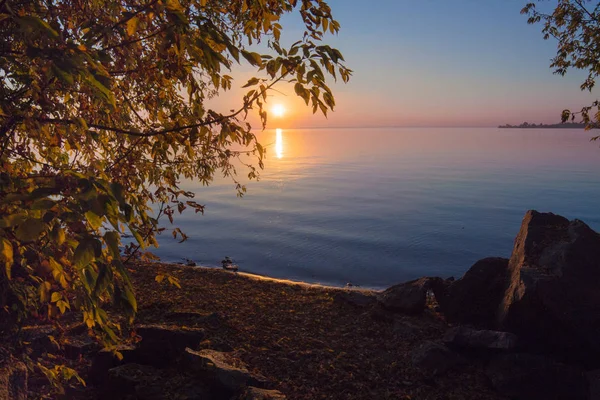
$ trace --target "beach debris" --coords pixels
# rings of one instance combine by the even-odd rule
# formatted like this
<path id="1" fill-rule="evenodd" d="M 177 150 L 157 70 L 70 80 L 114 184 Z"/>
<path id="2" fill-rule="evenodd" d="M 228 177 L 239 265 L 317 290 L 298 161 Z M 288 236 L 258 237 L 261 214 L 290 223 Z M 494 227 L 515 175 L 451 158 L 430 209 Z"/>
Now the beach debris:
<path id="1" fill-rule="evenodd" d="M 196 266 L 196 262 L 191 259 L 185 258 L 184 257 L 185 263 L 185 265 L 188 266 Z"/>
<path id="2" fill-rule="evenodd" d="M 239 268 L 231 259 L 230 257 L 226 256 L 222 261 L 221 259 L 222 268 L 229 271 L 237 272 Z"/>

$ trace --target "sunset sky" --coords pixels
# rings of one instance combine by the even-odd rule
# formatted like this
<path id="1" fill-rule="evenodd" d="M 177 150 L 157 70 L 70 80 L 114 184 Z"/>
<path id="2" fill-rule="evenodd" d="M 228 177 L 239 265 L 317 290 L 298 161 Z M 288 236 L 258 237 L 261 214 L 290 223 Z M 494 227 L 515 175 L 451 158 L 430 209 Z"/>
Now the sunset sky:
<path id="1" fill-rule="evenodd" d="M 506 123 L 517 124 L 524 121 L 551 123 L 559 122 L 560 112 L 565 108 L 577 109 L 595 100 L 594 93 L 581 92 L 579 87 L 586 74 L 580 71 L 572 71 L 564 77 L 552 74 L 549 64 L 556 51 L 556 41 L 543 41 L 540 25 L 528 25 L 526 16 L 519 14 L 526 1 L 422 0 L 379 0 L 370 3 L 353 0 L 329 0 L 334 16 L 342 24 L 338 37 L 329 36 L 325 42 L 341 50 L 354 74 L 349 84 L 332 84 L 337 104 L 336 111 L 327 118 L 313 115 L 300 98 L 295 97 L 291 85 L 278 87 L 284 94 L 275 93 L 268 99 L 270 106 L 282 103 L 287 110 L 283 118 L 270 115 L 269 128 L 375 126 L 495 126 Z M 284 43 L 290 43 L 301 37 L 302 30 L 297 16 L 282 19 Z M 235 90 L 217 101 L 223 107 L 232 108 L 239 103 L 240 93 Z M 240 68 L 233 73 L 240 87 L 251 75 L 251 69 Z M 556 2 L 546 3 L 546 9 Z"/>

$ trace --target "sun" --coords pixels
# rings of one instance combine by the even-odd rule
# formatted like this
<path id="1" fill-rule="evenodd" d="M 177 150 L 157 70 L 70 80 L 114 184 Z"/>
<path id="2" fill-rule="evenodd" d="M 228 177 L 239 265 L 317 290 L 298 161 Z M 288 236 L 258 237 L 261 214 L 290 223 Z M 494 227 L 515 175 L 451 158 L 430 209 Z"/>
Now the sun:
<path id="1" fill-rule="evenodd" d="M 285 107 L 281 104 L 275 104 L 272 109 L 272 113 L 277 117 L 283 117 L 283 116 L 285 113 Z"/>

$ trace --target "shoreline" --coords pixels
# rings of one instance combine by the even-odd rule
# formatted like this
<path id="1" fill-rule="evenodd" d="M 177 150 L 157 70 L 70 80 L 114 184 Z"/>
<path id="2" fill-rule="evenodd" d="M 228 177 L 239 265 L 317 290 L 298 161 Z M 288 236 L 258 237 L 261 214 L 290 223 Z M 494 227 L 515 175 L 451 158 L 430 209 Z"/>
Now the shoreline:
<path id="1" fill-rule="evenodd" d="M 158 260 L 160 261 L 152 262 L 159 265 L 165 265 L 177 267 L 182 267 L 221 271 L 224 273 L 236 274 L 253 279 L 270 281 L 292 285 L 299 285 L 307 287 L 311 287 L 327 289 L 332 289 L 350 290 L 374 293 L 379 293 L 385 290 L 388 287 L 375 287 L 356 285 L 346 286 L 348 285 L 339 285 L 314 282 L 309 282 L 285 278 L 279 278 L 250 272 L 240 271 L 234 272 L 225 270 L 221 267 L 217 266 L 195 265 L 187 265 L 184 263 L 164 261 Z"/>

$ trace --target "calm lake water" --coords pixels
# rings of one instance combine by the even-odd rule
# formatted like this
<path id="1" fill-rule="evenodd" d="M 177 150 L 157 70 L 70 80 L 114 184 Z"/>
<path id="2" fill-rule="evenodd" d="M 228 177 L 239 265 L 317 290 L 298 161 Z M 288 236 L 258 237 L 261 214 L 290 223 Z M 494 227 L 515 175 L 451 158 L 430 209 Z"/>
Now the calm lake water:
<path id="1" fill-rule="evenodd" d="M 231 181 L 220 179 L 208 188 L 193 182 L 184 182 L 183 187 L 196 193 L 196 201 L 207 206 L 205 215 L 185 213 L 176 220 L 176 225 L 191 237 L 180 245 L 167 233 L 159 238 L 160 248 L 154 252 L 166 261 L 195 260 L 199 265 L 217 266 L 225 256 L 232 257 L 242 271 L 282 278 L 342 286 L 348 282 L 365 287 L 380 288 L 425 275 L 459 277 L 478 259 L 489 256 L 509 256 L 524 213 L 529 209 L 548 211 L 583 220 L 596 230 L 600 230 L 600 143 L 588 141 L 592 133 L 581 130 L 536 130 L 477 128 L 402 128 L 362 129 L 314 129 L 266 131 L 259 134 L 260 142 L 268 146 L 268 158 L 260 182 L 250 182 L 246 196 L 238 199 Z"/>

